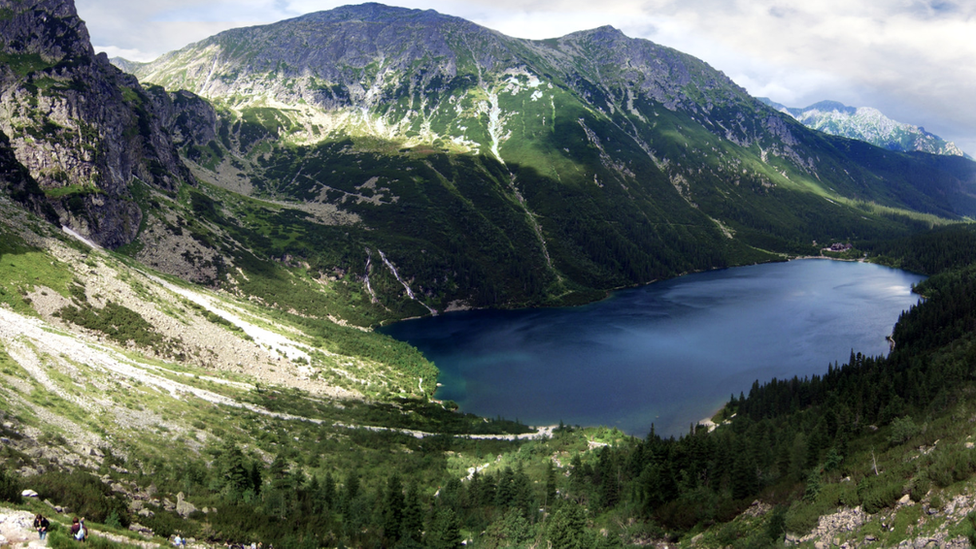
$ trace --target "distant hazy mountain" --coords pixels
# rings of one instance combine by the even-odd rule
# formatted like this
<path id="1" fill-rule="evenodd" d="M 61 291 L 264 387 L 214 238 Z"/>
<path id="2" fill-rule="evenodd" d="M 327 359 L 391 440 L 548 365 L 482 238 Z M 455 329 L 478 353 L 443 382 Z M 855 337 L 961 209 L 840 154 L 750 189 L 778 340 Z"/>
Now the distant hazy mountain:
<path id="1" fill-rule="evenodd" d="M 953 143 L 926 131 L 921 127 L 892 120 L 876 109 L 869 107 L 850 107 L 835 101 L 822 101 L 804 108 L 790 108 L 766 98 L 759 99 L 780 111 L 791 115 L 808 127 L 830 134 L 861 140 L 889 150 L 906 152 L 915 151 L 927 152 L 934 154 L 970 157 Z"/>

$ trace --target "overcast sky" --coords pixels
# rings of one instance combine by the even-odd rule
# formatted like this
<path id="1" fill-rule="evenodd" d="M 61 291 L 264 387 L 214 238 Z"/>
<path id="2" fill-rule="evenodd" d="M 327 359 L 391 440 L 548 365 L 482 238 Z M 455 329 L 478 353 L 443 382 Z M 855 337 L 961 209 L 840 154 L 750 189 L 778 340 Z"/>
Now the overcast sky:
<path id="1" fill-rule="evenodd" d="M 527 3 L 523 0 L 390 0 L 388 4 L 436 11 L 458 16 L 515 37 L 541 39 L 610 24 L 632 37 L 645 38 L 696 56 L 723 72 L 755 96 L 765 96 L 791 107 L 802 107 L 828 98 L 853 106 L 874 106 L 895 120 L 922 126 L 976 157 L 976 3 L 970 0 L 606 0 L 537 0 Z M 87 24 L 96 50 L 144 62 L 229 28 L 268 23 L 349 3 L 335 0 L 76 0 L 78 12 Z"/>

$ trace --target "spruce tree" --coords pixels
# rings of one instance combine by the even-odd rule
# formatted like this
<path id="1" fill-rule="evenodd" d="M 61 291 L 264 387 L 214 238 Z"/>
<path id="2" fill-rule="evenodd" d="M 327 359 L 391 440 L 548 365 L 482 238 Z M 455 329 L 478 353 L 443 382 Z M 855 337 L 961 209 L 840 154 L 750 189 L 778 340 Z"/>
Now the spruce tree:
<path id="1" fill-rule="evenodd" d="M 225 493 L 231 501 L 236 501 L 240 499 L 248 488 L 252 488 L 251 474 L 245 464 L 245 459 L 242 452 L 234 445 L 229 445 L 225 450 L 221 458 L 223 462 L 223 475 Z"/>
<path id="2" fill-rule="evenodd" d="M 400 537 L 403 520 L 404 504 L 404 497 L 402 483 L 398 474 L 394 473 L 388 481 L 384 495 L 383 514 L 383 533 L 384 537 L 391 545 L 397 541 Z"/>
<path id="3" fill-rule="evenodd" d="M 550 459 L 547 466 L 545 492 L 545 497 L 544 506 L 548 512 L 556 501 L 557 491 L 556 480 L 557 482 L 555 467 L 553 461 Z"/>
<path id="4" fill-rule="evenodd" d="M 453 509 L 445 507 L 441 507 L 435 514 L 427 530 L 427 534 L 425 537 L 425 544 L 432 549 L 459 549 L 462 545 L 463 540 L 460 531 L 461 523 Z"/>
<path id="5" fill-rule="evenodd" d="M 424 515 L 419 492 L 416 483 L 411 483 L 408 488 L 404 503 L 403 515 L 401 525 L 400 537 L 405 540 L 410 539 L 420 542 L 423 528 Z"/>
<path id="6" fill-rule="evenodd" d="M 557 508 L 546 527 L 547 540 L 553 549 L 581 549 L 586 546 L 585 541 L 586 537 L 585 533 L 586 520 L 581 505 L 571 501 L 563 501 Z"/>

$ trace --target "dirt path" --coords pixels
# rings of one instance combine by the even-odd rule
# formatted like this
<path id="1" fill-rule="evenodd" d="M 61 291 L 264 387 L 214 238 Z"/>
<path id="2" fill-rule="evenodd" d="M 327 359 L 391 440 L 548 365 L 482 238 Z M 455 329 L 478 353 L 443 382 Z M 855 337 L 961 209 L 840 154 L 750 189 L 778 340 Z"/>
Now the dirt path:
<path id="1" fill-rule="evenodd" d="M 15 510 L 7 508 L 0 508 L 0 546 L 4 546 L 34 549 L 47 548 L 47 542 L 40 540 L 38 534 L 33 527 L 33 521 L 34 515 L 28 511 Z M 162 545 L 151 541 L 135 539 L 121 535 L 104 532 L 89 528 L 89 535 L 105 538 L 115 542 L 138 546 L 147 549 L 154 549 Z M 68 528 L 66 521 L 61 527 Z M 50 520 L 52 515 L 47 515 Z"/>

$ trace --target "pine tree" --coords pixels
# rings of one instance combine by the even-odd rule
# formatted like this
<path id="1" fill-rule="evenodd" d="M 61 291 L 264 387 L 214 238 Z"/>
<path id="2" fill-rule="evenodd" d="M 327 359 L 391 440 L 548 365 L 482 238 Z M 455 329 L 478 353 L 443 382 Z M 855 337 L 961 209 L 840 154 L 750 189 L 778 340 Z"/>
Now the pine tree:
<path id="1" fill-rule="evenodd" d="M 555 467 L 553 461 L 549 460 L 548 462 L 546 475 L 545 496 L 544 507 L 548 510 L 550 510 L 552 505 L 556 502 L 557 491 L 556 480 L 557 482 Z"/>
<path id="2" fill-rule="evenodd" d="M 357 473 L 351 471 L 348 473 L 344 487 L 343 498 L 343 511 L 348 514 L 351 503 L 358 497 L 360 490 L 360 486 L 359 477 Z"/>
<path id="3" fill-rule="evenodd" d="M 336 504 L 336 485 L 335 480 L 330 471 L 321 483 L 318 491 L 312 494 L 315 505 L 316 513 L 327 513 L 333 511 Z"/>
<path id="4" fill-rule="evenodd" d="M 223 453 L 222 457 L 223 465 L 223 475 L 224 485 L 226 493 L 231 500 L 235 501 L 239 500 L 248 489 L 252 487 L 251 480 L 251 476 L 245 464 L 245 459 L 243 453 L 234 445 L 230 445 Z"/>
<path id="5" fill-rule="evenodd" d="M 586 496 L 586 476 L 580 455 L 578 453 L 573 456 L 571 463 L 570 482 L 570 492 L 577 502 L 583 502 Z"/>
<path id="6" fill-rule="evenodd" d="M 425 544 L 432 549 L 459 549 L 462 545 L 463 540 L 460 531 L 461 526 L 460 521 L 453 509 L 445 507 L 440 507 L 434 516 L 427 530 L 427 534 L 425 537 Z"/>
<path id="7" fill-rule="evenodd" d="M 402 483 L 398 474 L 394 473 L 388 481 L 384 495 L 383 514 L 383 533 L 384 537 L 391 545 L 397 541 L 400 537 L 403 520 L 404 502 L 404 497 Z"/>
<path id="8" fill-rule="evenodd" d="M 598 474 L 600 481 L 599 491 L 600 499 L 599 503 L 601 508 L 608 509 L 616 505 L 619 500 L 619 492 L 618 471 L 613 454 L 609 447 L 606 446 L 601 449 L 598 465 Z"/>
<path id="9" fill-rule="evenodd" d="M 524 517 L 529 518 L 531 511 L 534 506 L 532 493 L 531 482 L 524 470 L 522 462 L 519 462 L 513 477 L 513 490 L 514 496 L 513 507 L 519 511 Z"/>
<path id="10" fill-rule="evenodd" d="M 580 549 L 586 546 L 585 541 L 585 524 L 586 520 L 581 506 L 571 501 L 563 501 L 557 508 L 547 525 L 546 530 L 548 541 L 553 549 Z"/>
<path id="11" fill-rule="evenodd" d="M 747 450 L 746 444 L 740 440 L 739 444 L 737 444 L 731 476 L 731 486 L 733 499 L 743 499 L 753 495 L 758 490 L 758 481 L 756 473 L 756 464 L 754 459 Z"/>
<path id="12" fill-rule="evenodd" d="M 404 503 L 403 515 L 401 524 L 400 539 L 411 539 L 415 541 L 420 541 L 423 528 L 424 515 L 419 492 L 416 483 L 411 483 L 408 488 Z"/>
<path id="13" fill-rule="evenodd" d="M 516 501 L 516 497 L 515 474 L 511 467 L 505 467 L 499 478 L 495 495 L 495 505 L 500 508 L 507 509 L 514 505 Z"/>
<path id="14" fill-rule="evenodd" d="M 250 487 L 254 492 L 255 496 L 260 495 L 263 483 L 261 469 L 257 461 L 251 463 L 250 475 Z"/>

